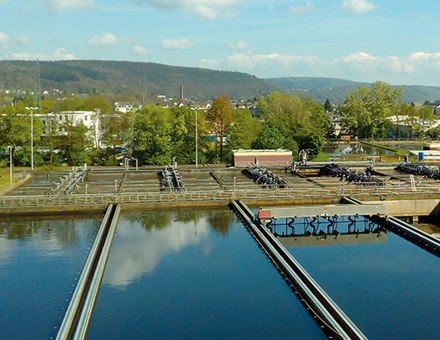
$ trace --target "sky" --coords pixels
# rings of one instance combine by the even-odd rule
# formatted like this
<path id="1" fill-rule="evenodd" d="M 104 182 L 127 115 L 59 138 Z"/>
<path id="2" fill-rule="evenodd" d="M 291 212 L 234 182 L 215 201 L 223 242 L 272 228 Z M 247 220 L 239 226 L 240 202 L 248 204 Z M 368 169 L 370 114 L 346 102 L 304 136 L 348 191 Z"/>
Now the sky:
<path id="1" fill-rule="evenodd" d="M 385 0 L 207 0 L 0 0 L 0 60 L 117 60 L 151 62 L 176 66 L 199 67 L 217 70 L 245 72 L 261 78 L 286 77 L 333 77 L 365 82 L 383 81 L 395 85 L 423 85 L 440 86 L 440 22 L 435 15 L 440 9 L 440 0 L 413 1 Z"/>

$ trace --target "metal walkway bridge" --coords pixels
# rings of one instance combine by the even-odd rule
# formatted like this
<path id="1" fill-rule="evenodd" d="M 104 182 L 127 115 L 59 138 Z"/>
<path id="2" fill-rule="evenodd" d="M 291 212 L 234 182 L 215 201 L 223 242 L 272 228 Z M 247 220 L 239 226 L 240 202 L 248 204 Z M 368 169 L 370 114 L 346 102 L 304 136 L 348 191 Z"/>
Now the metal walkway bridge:
<path id="1" fill-rule="evenodd" d="M 299 295 L 301 301 L 306 307 L 329 338 L 348 339 L 367 339 L 365 336 L 316 282 L 299 263 L 263 225 L 253 215 L 247 206 L 242 202 L 232 200 L 231 204 L 237 215 L 248 228 L 251 233 L 277 267 L 281 273 L 289 283 L 294 292 Z"/>
<path id="2" fill-rule="evenodd" d="M 328 221 L 327 230 L 344 242 L 369 242 L 369 239 L 376 240 L 385 229 L 366 229 L 364 234 L 359 238 L 359 231 L 350 231 L 345 234 L 339 234 L 334 226 L 335 221 L 341 218 L 349 216 L 361 216 L 374 222 L 440 257 L 440 240 L 412 226 L 389 215 L 385 207 L 381 204 L 365 205 L 359 200 L 346 196 L 339 205 L 282 207 L 260 208 L 255 216 L 251 210 L 241 201 L 232 199 L 230 203 L 233 210 L 275 265 L 288 284 L 328 338 L 347 339 L 367 339 L 361 331 L 290 253 L 285 248 L 293 245 L 301 235 L 296 234 L 280 236 L 272 228 L 278 221 L 285 220 L 286 226 L 292 227 L 292 223 L 298 218 L 322 219 Z M 89 326 L 117 226 L 121 208 L 121 204 L 110 204 L 107 208 L 93 245 L 58 333 L 56 340 L 81 340 L 86 338 Z M 316 236 L 316 228 L 310 234 Z M 386 238 L 386 231 L 384 237 L 379 240 L 383 242 Z M 312 237 L 304 240 L 313 241 Z"/>
<path id="3" fill-rule="evenodd" d="M 260 208 L 255 216 L 243 202 L 232 200 L 231 207 L 281 273 L 295 293 L 299 295 L 301 301 L 313 316 L 318 324 L 329 338 L 348 339 L 367 339 L 364 335 L 285 248 L 301 245 L 305 242 L 308 244 L 319 245 L 320 241 L 338 243 L 345 243 L 384 242 L 389 230 L 422 248 L 440 257 L 440 240 L 425 232 L 409 224 L 387 214 L 386 208 L 381 205 L 365 205 L 359 200 L 346 196 L 339 205 L 321 206 L 308 206 L 280 207 Z M 351 222 L 360 217 L 371 221 L 362 232 L 348 228 L 348 232 L 344 234 L 339 234 L 335 227 L 335 222 L 345 216 Z M 297 234 L 293 224 L 296 218 L 311 219 L 306 224 L 314 226 L 312 232 L 306 231 L 307 227 L 304 227 L 304 233 Z M 322 231 L 318 232 L 311 221 L 317 221 L 317 219 L 323 219 L 327 221 L 327 233 Z M 281 235 L 276 232 L 276 225 L 284 221 L 287 233 Z M 377 224 L 377 228 L 371 228 L 372 224 Z"/>
<path id="4" fill-rule="evenodd" d="M 56 340 L 81 340 L 86 338 L 87 333 L 93 312 L 99 289 L 104 273 L 112 242 L 115 234 L 120 212 L 120 205 L 109 205 L 101 224 L 85 265 L 82 272 L 70 303 L 65 315 L 57 336 Z"/>

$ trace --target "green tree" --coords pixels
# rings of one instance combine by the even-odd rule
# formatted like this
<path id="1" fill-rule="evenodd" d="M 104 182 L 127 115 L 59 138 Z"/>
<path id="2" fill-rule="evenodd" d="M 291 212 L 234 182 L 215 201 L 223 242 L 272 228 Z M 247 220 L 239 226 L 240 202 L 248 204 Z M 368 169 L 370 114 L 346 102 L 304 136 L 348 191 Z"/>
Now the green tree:
<path id="1" fill-rule="evenodd" d="M 341 109 L 342 120 L 344 125 L 351 133 L 360 137 L 383 137 L 390 128 L 390 123 L 387 117 L 391 115 L 395 110 L 403 96 L 402 90 L 398 88 L 393 91 L 390 85 L 381 81 L 375 81 L 372 85 L 371 91 L 367 86 L 359 86 L 358 90 L 346 95 L 345 105 Z"/>
<path id="2" fill-rule="evenodd" d="M 221 164 L 223 161 L 223 147 L 227 133 L 233 121 L 233 110 L 229 98 L 225 95 L 215 98 L 210 109 L 208 109 L 206 117 L 207 119 L 209 128 L 216 138 L 215 145 L 219 155 L 219 160 Z"/>
<path id="3" fill-rule="evenodd" d="M 100 95 L 96 96 L 93 96 L 85 100 L 84 99 L 83 106 L 84 110 L 93 111 L 95 111 L 100 110 L 101 115 L 105 115 L 113 113 L 113 103 L 107 97 Z"/>
<path id="4" fill-rule="evenodd" d="M 264 126 L 253 144 L 253 148 L 258 149 L 275 149 L 283 147 L 284 142 L 285 138 L 281 132 L 275 127 L 268 126 Z"/>
<path id="5" fill-rule="evenodd" d="M 85 163 L 90 164 L 92 160 L 92 155 L 91 151 L 93 146 L 91 137 L 90 136 L 90 130 L 81 122 L 75 122 L 73 116 L 68 113 L 64 113 L 59 117 L 63 118 L 57 122 L 58 134 L 56 138 L 56 147 L 61 150 L 68 164 L 77 166 L 85 164 Z"/>
<path id="6" fill-rule="evenodd" d="M 25 108 L 28 105 L 32 104 L 32 102 L 28 102 L 18 101 L 15 106 L 9 105 L 0 110 L 0 145 L 3 149 L 8 146 L 17 147 L 21 147 L 21 150 L 17 151 L 14 156 L 14 163 L 24 166 L 30 165 L 31 161 L 31 112 Z M 40 119 L 34 114 L 33 129 L 33 133 L 34 149 L 35 149 L 40 139 L 41 132 L 40 129 L 42 124 Z M 36 155 L 33 160 L 39 157 Z"/>
<path id="7" fill-rule="evenodd" d="M 130 127 L 124 133 L 124 138 L 133 151 L 138 151 L 139 155 L 135 156 L 148 164 L 161 165 L 165 165 L 171 163 L 173 149 L 172 151 L 171 135 L 173 123 L 173 115 L 171 110 L 160 107 L 152 106 L 147 106 L 142 109 L 132 114 L 129 120 Z"/>
<path id="8" fill-rule="evenodd" d="M 285 95 L 276 92 L 264 98 L 260 98 L 258 105 L 262 112 L 261 116 L 267 126 L 276 127 L 284 137 L 283 147 L 290 150 L 295 154 L 300 150 L 304 148 L 313 148 L 316 153 L 321 149 L 325 141 L 325 136 L 332 131 L 329 119 L 325 114 L 322 105 L 315 102 L 308 98 L 301 98 L 297 96 Z"/>
<path id="9" fill-rule="evenodd" d="M 329 99 L 327 98 L 325 102 L 324 107 L 325 112 L 329 112 L 333 111 L 333 107 Z"/>
<path id="10" fill-rule="evenodd" d="M 123 133 L 129 128 L 129 124 L 128 117 L 123 114 L 116 115 L 102 115 L 101 120 L 102 142 L 105 147 L 112 151 L 106 153 L 115 161 L 117 152 L 116 149 L 118 146 L 122 146 L 124 143 Z"/>
<path id="11" fill-rule="evenodd" d="M 196 116 L 197 118 L 197 138 L 198 160 L 199 162 L 206 161 L 205 154 L 209 148 L 210 143 L 205 137 L 207 133 L 206 121 L 204 111 L 197 108 L 179 107 L 175 107 L 171 109 L 174 115 L 173 133 L 171 137 L 173 145 L 173 154 L 180 164 L 195 164 L 196 158 Z"/>
<path id="12" fill-rule="evenodd" d="M 335 132 L 334 128 L 331 124 L 329 116 L 325 113 L 324 109 L 321 105 L 317 103 L 315 104 L 312 103 L 310 104 L 313 108 L 312 114 L 311 112 L 310 122 L 314 129 L 314 131 L 321 131 L 319 132 L 325 136 L 323 137 L 333 137 Z"/>
<path id="13" fill-rule="evenodd" d="M 85 110 L 85 104 L 83 99 L 77 98 L 73 96 L 69 96 L 60 100 L 55 102 L 55 112 L 72 111 L 78 111 Z"/>
<path id="14" fill-rule="evenodd" d="M 249 149 L 257 137 L 261 130 L 261 123 L 257 119 L 253 118 L 249 110 L 248 110 L 238 108 L 233 111 L 233 122 L 229 131 L 227 142 L 230 149 Z"/>

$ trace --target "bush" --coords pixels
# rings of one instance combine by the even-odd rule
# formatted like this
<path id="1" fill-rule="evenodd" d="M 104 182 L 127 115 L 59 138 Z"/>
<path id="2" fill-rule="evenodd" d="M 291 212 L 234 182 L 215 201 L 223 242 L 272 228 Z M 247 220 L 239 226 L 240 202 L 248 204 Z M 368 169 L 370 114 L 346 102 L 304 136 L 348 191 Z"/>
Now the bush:
<path id="1" fill-rule="evenodd" d="M 37 170 L 41 171 L 55 171 L 60 167 L 60 163 L 53 163 L 50 162 L 46 163 Z"/>
<path id="2" fill-rule="evenodd" d="M 119 160 L 107 159 L 108 160 L 104 160 L 103 165 L 106 166 L 115 166 L 119 164 L 120 162 Z"/>
<path id="3" fill-rule="evenodd" d="M 316 155 L 317 156 L 313 158 L 313 161 L 320 162 L 326 161 L 330 161 L 330 158 L 328 154 L 321 152 L 320 152 Z"/>

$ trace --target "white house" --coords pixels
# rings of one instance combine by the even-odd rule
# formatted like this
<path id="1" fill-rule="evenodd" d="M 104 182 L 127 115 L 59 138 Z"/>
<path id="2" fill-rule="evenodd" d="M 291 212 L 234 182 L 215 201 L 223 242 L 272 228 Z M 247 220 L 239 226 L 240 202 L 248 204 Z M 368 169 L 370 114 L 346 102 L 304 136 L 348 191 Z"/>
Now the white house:
<path id="1" fill-rule="evenodd" d="M 142 109 L 143 105 L 141 102 L 115 102 L 114 105 L 114 110 L 117 111 L 124 113 L 133 112 L 137 111 L 138 109 Z"/>
<path id="2" fill-rule="evenodd" d="M 93 139 L 94 144 L 94 148 L 101 148 L 101 117 L 99 112 L 91 111 L 63 111 L 58 113 L 38 114 L 37 115 L 41 120 L 43 124 L 42 133 L 41 137 L 47 136 L 48 132 L 48 128 L 51 126 L 56 126 L 57 131 L 61 130 L 62 133 L 66 133 L 66 129 L 64 125 L 68 122 L 75 126 L 83 123 L 85 127 L 89 129 L 88 135 Z"/>

